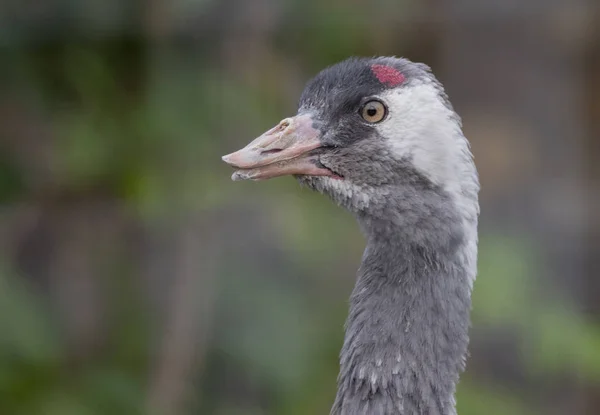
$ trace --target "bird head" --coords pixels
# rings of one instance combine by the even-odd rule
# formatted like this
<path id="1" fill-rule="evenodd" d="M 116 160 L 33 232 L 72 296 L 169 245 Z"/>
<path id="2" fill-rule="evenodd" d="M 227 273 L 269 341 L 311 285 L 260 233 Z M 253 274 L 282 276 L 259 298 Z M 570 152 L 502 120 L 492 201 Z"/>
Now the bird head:
<path id="1" fill-rule="evenodd" d="M 286 175 L 294 175 L 301 183 L 330 196 L 340 204 L 353 211 L 365 211 L 377 201 L 385 200 L 388 195 L 397 191 L 414 192 L 414 186 L 428 186 L 460 193 L 464 175 L 476 175 L 467 142 L 461 131 L 460 120 L 452 108 L 441 85 L 425 65 L 394 57 L 352 58 L 326 68 L 309 81 L 300 98 L 297 115 L 285 119 L 240 150 L 223 157 L 224 161 L 237 169 L 231 178 L 235 180 L 261 180 Z"/>

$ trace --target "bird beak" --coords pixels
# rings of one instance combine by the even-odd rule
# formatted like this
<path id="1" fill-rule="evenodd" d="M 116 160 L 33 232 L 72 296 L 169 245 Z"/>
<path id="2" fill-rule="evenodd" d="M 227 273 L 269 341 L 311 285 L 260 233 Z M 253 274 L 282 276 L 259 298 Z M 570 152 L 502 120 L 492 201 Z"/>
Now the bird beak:
<path id="1" fill-rule="evenodd" d="M 222 157 L 223 161 L 238 169 L 232 176 L 232 180 L 262 180 L 285 175 L 334 176 L 332 172 L 321 165 L 317 155 L 312 151 L 322 146 L 320 140 L 321 132 L 313 126 L 314 121 L 310 115 L 302 114 L 291 118 L 284 119 L 276 126 L 260 136 L 240 150 Z"/>

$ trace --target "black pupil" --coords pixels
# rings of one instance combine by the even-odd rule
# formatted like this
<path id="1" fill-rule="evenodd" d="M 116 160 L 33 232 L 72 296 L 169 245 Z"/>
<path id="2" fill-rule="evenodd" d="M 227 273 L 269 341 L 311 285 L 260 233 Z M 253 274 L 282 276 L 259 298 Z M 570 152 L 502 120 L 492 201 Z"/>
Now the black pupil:
<path id="1" fill-rule="evenodd" d="M 367 109 L 367 115 L 371 117 L 375 116 L 377 113 L 377 109 L 372 107 Z"/>

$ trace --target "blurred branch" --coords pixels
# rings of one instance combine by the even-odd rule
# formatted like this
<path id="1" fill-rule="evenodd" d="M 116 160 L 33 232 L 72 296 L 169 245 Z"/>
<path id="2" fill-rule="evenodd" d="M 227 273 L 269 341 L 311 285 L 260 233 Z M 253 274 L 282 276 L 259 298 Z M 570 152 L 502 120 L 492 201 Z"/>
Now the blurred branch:
<path id="1" fill-rule="evenodd" d="M 17 257 L 19 250 L 28 236 L 30 235 L 37 226 L 43 214 L 42 208 L 34 204 L 13 204 L 8 207 L 3 208 L 0 217 L 0 250 L 3 254 L 3 260 L 13 259 Z"/>
<path id="2" fill-rule="evenodd" d="M 179 233 L 176 244 L 178 252 L 176 257 L 174 273 L 170 280 L 172 291 L 168 307 L 167 320 L 163 328 L 162 345 L 160 349 L 155 370 L 150 383 L 147 405 L 150 413 L 174 415 L 182 412 L 182 405 L 187 389 L 192 371 L 197 371 L 209 342 L 214 300 L 214 281 L 216 261 L 217 243 L 204 243 L 200 240 L 201 230 L 195 226 L 186 226 Z"/>
<path id="3" fill-rule="evenodd" d="M 147 37 L 152 42 L 160 42 L 165 40 L 170 34 L 172 23 L 172 15 L 171 11 L 172 3 L 164 0 L 146 0 L 141 2 L 142 4 L 142 25 L 143 31 Z"/>

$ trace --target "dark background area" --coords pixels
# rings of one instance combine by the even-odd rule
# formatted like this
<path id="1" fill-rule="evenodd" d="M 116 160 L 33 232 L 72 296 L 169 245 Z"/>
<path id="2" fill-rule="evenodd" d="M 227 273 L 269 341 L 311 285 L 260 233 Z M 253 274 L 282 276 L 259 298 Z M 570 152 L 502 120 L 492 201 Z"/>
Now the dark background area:
<path id="1" fill-rule="evenodd" d="M 396 55 L 427 63 L 442 82 L 462 119 L 482 178 L 479 275 L 475 284 L 471 355 L 457 395 L 460 415 L 599 414 L 600 406 L 600 4 L 595 0 L 326 1 L 310 0 L 152 0 L 128 2 L 113 0 L 6 0 L 0 3 L 0 415 L 182 414 L 233 415 L 327 414 L 333 400 L 347 301 L 365 243 L 352 217 L 321 196 L 300 188 L 291 177 L 258 184 L 230 182 L 231 171 L 220 159 L 293 113 L 304 83 L 323 67 L 353 55 Z"/>

